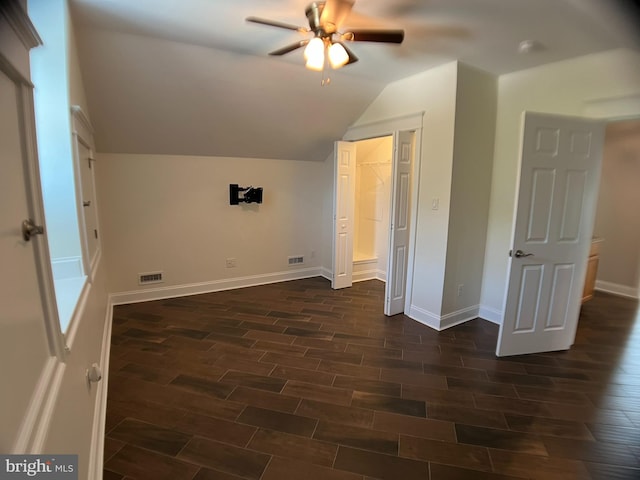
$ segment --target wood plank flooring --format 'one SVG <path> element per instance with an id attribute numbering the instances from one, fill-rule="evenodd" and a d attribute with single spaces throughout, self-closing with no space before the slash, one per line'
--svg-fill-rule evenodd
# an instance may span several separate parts
<path id="1" fill-rule="evenodd" d="M 575 344 L 570 351 L 499 359 L 494 356 L 498 326 L 479 319 L 438 333 L 401 315 L 386 318 L 382 313 L 384 285 L 377 281 L 361 282 L 348 289 L 333 291 L 325 279 L 316 278 L 195 296 L 114 307 L 105 446 L 105 480 L 225 480 L 252 479 L 256 480 L 479 479 L 640 479 L 640 324 L 637 301 L 599 294 L 583 307 Z"/>

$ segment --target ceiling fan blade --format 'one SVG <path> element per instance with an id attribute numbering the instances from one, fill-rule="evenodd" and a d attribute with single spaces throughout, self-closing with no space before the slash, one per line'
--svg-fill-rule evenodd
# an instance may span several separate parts
<path id="1" fill-rule="evenodd" d="M 373 42 L 394 43 L 399 44 L 403 42 L 404 36 L 404 30 L 375 30 L 357 29 L 346 32 L 342 35 L 343 40 L 358 41 Z"/>
<path id="2" fill-rule="evenodd" d="M 270 52 L 269 55 L 280 56 L 288 53 L 304 46 L 308 44 L 310 40 L 302 40 L 300 41 L 295 43 L 281 48 L 277 50 Z"/>
<path id="3" fill-rule="evenodd" d="M 344 48 L 348 55 L 349 59 L 346 65 L 354 63 L 358 61 L 359 60 L 357 56 L 342 42 L 335 42 L 333 43 L 338 43 Z"/>
<path id="4" fill-rule="evenodd" d="M 333 33 L 337 31 L 351 11 L 356 0 L 326 0 L 320 18 L 320 23 L 324 28 L 327 33 Z"/>
<path id="5" fill-rule="evenodd" d="M 309 32 L 309 29 L 277 21 L 255 17 L 250 16 L 246 18 L 246 21 L 259 24 L 297 31 L 303 33 Z"/>

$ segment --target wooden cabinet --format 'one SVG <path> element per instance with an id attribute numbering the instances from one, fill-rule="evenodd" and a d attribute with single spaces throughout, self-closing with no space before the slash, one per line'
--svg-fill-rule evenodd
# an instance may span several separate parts
<path id="1" fill-rule="evenodd" d="M 599 248 L 602 241 L 601 239 L 594 239 L 592 242 L 588 261 L 583 292 L 582 303 L 586 302 L 592 298 L 594 293 L 599 259 Z"/>

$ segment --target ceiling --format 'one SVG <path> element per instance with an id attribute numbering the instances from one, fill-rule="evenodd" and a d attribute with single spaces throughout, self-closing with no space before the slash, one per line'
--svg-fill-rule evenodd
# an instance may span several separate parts
<path id="1" fill-rule="evenodd" d="M 349 45 L 361 61 L 330 73 L 331 84 L 321 87 L 322 74 L 304 69 L 301 49 L 280 57 L 270 57 L 266 53 L 304 38 L 297 32 L 245 22 L 246 16 L 258 16 L 307 27 L 304 11 L 309 0 L 70 0 L 87 100 L 99 152 L 268 158 L 324 161 L 331 152 L 334 139 L 339 139 L 388 83 L 457 59 L 497 75 L 610 49 L 638 47 L 630 12 L 612 0 L 357 0 L 343 27 L 404 28 L 406 38 L 402 45 L 375 44 L 360 42 Z M 518 46 L 522 40 L 536 41 L 530 53 L 519 53 Z"/>

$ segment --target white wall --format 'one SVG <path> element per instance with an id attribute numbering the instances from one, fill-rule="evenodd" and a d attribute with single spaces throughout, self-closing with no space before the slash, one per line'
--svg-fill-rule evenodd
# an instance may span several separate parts
<path id="1" fill-rule="evenodd" d="M 640 293 L 640 216 L 637 211 L 640 204 L 640 120 L 627 120 L 608 124 L 606 131 L 602 173 L 594 235 L 603 238 L 604 242 L 600 246 L 600 256 L 597 277 L 597 286 L 612 292 L 638 297 Z"/>
<path id="2" fill-rule="evenodd" d="M 110 292 L 129 292 L 158 287 L 172 287 L 258 276 L 267 281 L 269 275 L 277 273 L 292 273 L 298 268 L 318 268 L 320 264 L 323 234 L 320 221 L 324 194 L 328 187 L 322 182 L 324 163 L 280 160 L 185 156 L 98 154 L 97 188 L 99 193 L 100 217 L 103 230 L 103 248 L 109 262 Z M 229 205 L 229 187 L 231 183 L 264 188 L 262 204 Z M 138 274 L 163 270 L 165 282 L 160 285 L 138 286 Z M 288 266 L 288 256 L 305 255 L 305 264 L 294 267 Z M 226 268 L 226 258 L 236 258 L 236 268 Z"/>
<path id="3" fill-rule="evenodd" d="M 457 62 L 452 62 L 390 84 L 368 108 L 354 125 L 362 125 L 424 111 L 422 142 L 422 149 L 420 153 L 419 190 L 416 235 L 415 270 L 412 296 L 412 304 L 420 311 L 439 316 L 441 312 L 443 292 L 449 217 L 454 137 L 457 73 Z M 439 199 L 439 210 L 431 210 L 431 204 L 434 197 Z"/>
<path id="4" fill-rule="evenodd" d="M 514 209 L 518 179 L 517 173 L 520 154 L 519 148 L 522 111 L 532 111 L 570 115 L 582 115 L 587 104 L 595 100 L 637 95 L 640 91 L 640 55 L 627 50 L 615 50 L 561 62 L 501 76 L 498 81 L 498 104 L 496 126 L 495 148 L 487 241 L 481 303 L 498 317 L 502 315 Z"/>
<path id="5" fill-rule="evenodd" d="M 496 76 L 459 63 L 458 72 L 452 189 L 447 252 L 447 263 L 444 286 L 442 316 L 452 316 L 447 323 L 453 323 L 477 316 L 480 302 L 486 233 L 488 220 L 493 158 L 497 91 L 497 81 Z"/>
<path id="6" fill-rule="evenodd" d="M 356 125 L 364 124 L 424 111 L 421 152 L 419 152 L 419 183 L 414 272 L 410 316 L 440 329 L 478 315 L 479 308 L 490 190 L 495 121 L 496 79 L 491 75 L 455 61 L 389 85 L 358 121 Z M 464 285 L 459 296 L 458 285 Z"/>

